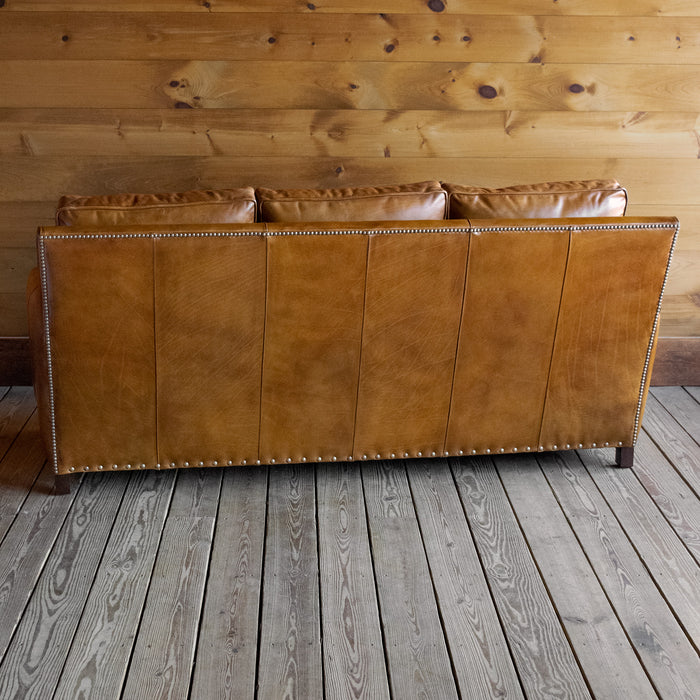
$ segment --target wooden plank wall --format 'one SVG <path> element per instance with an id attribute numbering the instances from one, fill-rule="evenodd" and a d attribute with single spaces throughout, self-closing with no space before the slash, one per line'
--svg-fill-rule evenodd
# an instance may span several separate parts
<path id="1" fill-rule="evenodd" d="M 682 229 L 662 318 L 662 337 L 700 337 L 700 2 L 677 0 L 313 0 L 0 0 L 0 336 L 26 336 L 24 285 L 34 258 L 33 241 L 36 225 L 49 224 L 60 194 L 171 190 L 256 184 L 270 186 L 333 186 L 417 181 L 430 178 L 493 186 L 561 179 L 616 177 L 629 188 L 631 214 L 680 216 Z"/>

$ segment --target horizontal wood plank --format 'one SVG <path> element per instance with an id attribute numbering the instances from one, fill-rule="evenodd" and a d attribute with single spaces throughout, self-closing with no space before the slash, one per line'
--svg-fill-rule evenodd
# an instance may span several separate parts
<path id="1" fill-rule="evenodd" d="M 427 24 L 425 14 L 349 13 L 336 14 L 271 12 L 238 14 L 151 12 L 118 12 L 102 13 L 81 12 L 9 13 L 4 21 L 6 35 L 0 47 L 0 59 L 129 60 L 138 55 L 139 59 L 213 60 L 378 61 L 446 61 L 551 63 L 688 64 L 700 62 L 700 18 L 646 17 L 609 17 L 602 23 L 599 17 L 508 15 L 499 16 L 449 13 L 437 13 Z"/>
<path id="2" fill-rule="evenodd" d="M 363 109 L 359 110 L 251 109 L 192 110 L 156 109 L 35 109 L 0 109 L 0 154 L 18 156 L 219 156 L 296 157 L 301 151 L 311 157 L 358 157 L 492 158 L 558 158 L 571 143 L 576 143 L 577 154 L 590 158 L 698 158 L 699 148 L 695 130 L 699 128 L 700 116 L 691 112 L 624 112 L 403 110 Z M 14 210 L 7 211 L 17 225 L 25 224 L 17 202 Z M 11 222 L 0 221 L 0 225 L 10 227 Z"/>
<path id="3" fill-rule="evenodd" d="M 663 386 L 689 384 L 700 385 L 700 337 L 663 337 L 659 339 L 651 379 L 652 386 Z"/>
<path id="4" fill-rule="evenodd" d="M 331 0 L 322 3 L 306 2 L 298 0 L 178 0 L 151 0 L 146 4 L 132 0 L 120 0 L 119 8 L 135 12 L 167 11 L 196 13 L 219 12 L 260 12 L 345 13 L 349 12 L 422 13 L 429 17 L 444 13 L 503 14 L 531 14 L 533 9 L 533 0 L 500 0 L 496 3 L 491 0 L 435 0 L 382 0 L 378 2 L 371 0 Z M 537 13 L 546 15 L 637 16 L 700 16 L 700 9 L 692 0 L 616 0 L 615 4 L 607 0 L 569 0 L 564 2 L 537 4 Z M 110 0 L 5 0 L 5 9 L 19 11 L 114 11 L 114 3 Z"/>
<path id="5" fill-rule="evenodd" d="M 674 65 L 505 63 L 353 61 L 270 61 L 66 60 L 4 60 L 0 80 L 0 91 L 7 107 L 178 108 L 372 109 L 525 110 L 623 111 L 698 111 L 700 107 L 700 86 L 695 65 Z"/>
<path id="6" fill-rule="evenodd" d="M 581 154 L 580 158 L 533 158 L 511 159 L 483 158 L 338 158 L 330 157 L 298 159 L 294 157 L 151 157 L 44 157 L 6 156 L 0 174 L 0 201 L 32 201 L 56 199 L 63 193 L 102 194 L 121 192 L 156 192 L 249 185 L 272 187 L 335 187 L 414 182 L 430 179 L 492 187 L 560 180 L 592 179 L 612 177 L 626 184 L 632 202 L 659 203 L 665 206 L 694 204 L 700 184 L 700 171 L 695 160 L 656 158 L 599 160 Z"/>

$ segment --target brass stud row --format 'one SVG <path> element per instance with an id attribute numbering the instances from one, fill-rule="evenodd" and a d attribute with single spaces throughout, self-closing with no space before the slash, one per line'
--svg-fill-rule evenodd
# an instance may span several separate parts
<path id="1" fill-rule="evenodd" d="M 507 448 L 487 448 L 481 451 L 474 449 L 468 450 L 460 449 L 453 452 L 447 451 L 419 451 L 415 453 L 416 457 L 435 457 L 462 456 L 466 454 L 475 455 L 482 454 L 486 455 L 537 451 L 543 452 L 549 449 L 542 444 L 535 448 L 531 446 Z M 604 442 L 555 444 L 551 446 L 552 451 L 560 450 L 623 446 L 623 441 Z M 113 463 L 108 465 L 100 464 L 95 467 L 85 466 L 79 468 L 72 466 L 67 469 L 71 472 L 80 471 L 101 471 L 106 469 L 119 470 L 147 469 L 146 463 L 118 465 Z M 391 452 L 383 456 L 379 453 L 373 454 L 362 454 L 361 459 L 356 460 L 351 456 L 344 458 L 347 462 L 386 459 L 394 459 L 411 458 L 410 452 Z M 258 465 L 268 464 L 273 465 L 278 463 L 277 458 L 270 458 L 269 462 L 264 462 L 260 459 L 252 460 L 244 459 L 237 463 L 243 467 L 251 464 Z M 314 458 L 301 457 L 300 463 L 306 463 L 310 461 L 321 462 L 325 461 L 332 462 L 339 461 L 338 455 L 334 455 L 326 460 L 321 456 Z M 182 467 L 203 467 L 207 462 L 200 460 L 182 462 Z M 212 460 L 211 466 L 234 466 L 234 460 Z M 171 461 L 164 465 L 157 463 L 153 468 L 157 469 L 166 468 L 178 468 L 178 462 Z M 278 461 L 289 464 L 294 462 L 293 458 L 287 457 Z"/>

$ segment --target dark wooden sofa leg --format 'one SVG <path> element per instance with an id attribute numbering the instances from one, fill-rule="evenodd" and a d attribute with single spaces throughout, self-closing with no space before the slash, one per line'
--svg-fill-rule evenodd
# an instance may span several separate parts
<path id="1" fill-rule="evenodd" d="M 630 468 L 633 466 L 634 458 L 634 446 L 630 447 L 620 447 L 616 448 L 616 463 L 618 467 L 625 468 Z"/>

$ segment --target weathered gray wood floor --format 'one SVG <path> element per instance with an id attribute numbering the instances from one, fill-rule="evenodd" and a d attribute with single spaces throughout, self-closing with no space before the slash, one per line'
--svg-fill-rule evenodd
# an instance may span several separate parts
<path id="1" fill-rule="evenodd" d="M 0 698 L 191 699 L 356 698 L 404 700 L 466 698 L 700 698 L 700 389 L 656 388 L 649 400 L 634 470 L 611 468 L 612 453 L 603 450 L 529 456 L 196 471 L 89 474 L 75 477 L 70 495 L 56 495 L 39 443 L 33 397 L 26 387 L 0 391 Z"/>

